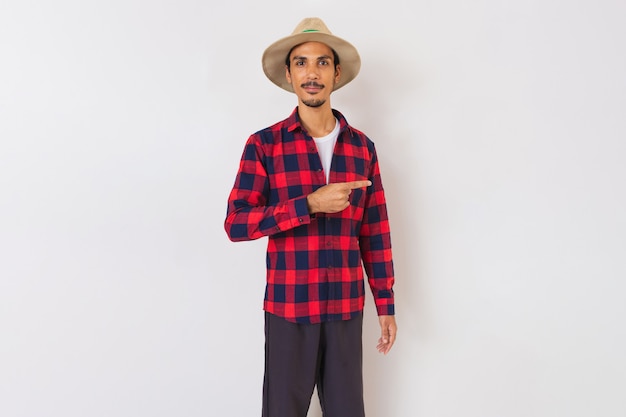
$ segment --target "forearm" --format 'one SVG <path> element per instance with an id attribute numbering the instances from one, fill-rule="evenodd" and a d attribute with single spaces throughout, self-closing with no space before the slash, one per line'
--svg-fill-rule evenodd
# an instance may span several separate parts
<path id="1" fill-rule="evenodd" d="M 393 315 L 395 310 L 394 305 L 394 299 L 393 286 L 395 281 L 389 222 L 388 223 L 386 207 L 384 202 L 376 206 L 377 208 L 373 210 L 376 214 L 367 216 L 361 229 L 360 243 L 361 253 L 365 271 L 368 277 L 368 281 L 376 306 L 379 315 Z"/>
<path id="2" fill-rule="evenodd" d="M 273 205 L 261 206 L 254 206 L 244 200 L 235 200 L 229 202 L 229 208 L 225 222 L 225 229 L 228 236 L 231 241 L 243 241 L 252 240 L 282 232 L 310 223 L 311 219 L 307 206 L 306 197 L 303 196 Z"/>
<path id="3" fill-rule="evenodd" d="M 393 286 L 395 281 L 391 249 L 388 237 L 380 236 L 366 243 L 362 241 L 362 257 L 365 271 L 368 278 L 368 281 L 376 307 L 378 315 L 393 315 L 395 311 Z"/>

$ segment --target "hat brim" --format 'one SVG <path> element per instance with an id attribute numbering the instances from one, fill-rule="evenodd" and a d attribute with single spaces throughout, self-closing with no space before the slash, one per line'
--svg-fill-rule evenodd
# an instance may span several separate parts
<path id="1" fill-rule="evenodd" d="M 348 42 L 336 36 L 324 33 L 316 32 L 307 32 L 290 35 L 275 42 L 266 49 L 263 54 L 262 61 L 263 69 L 265 74 L 274 84 L 287 91 L 294 92 L 293 88 L 286 78 L 285 69 L 285 61 L 289 52 L 293 47 L 306 42 L 320 42 L 326 44 L 336 52 L 340 59 L 341 75 L 339 82 L 335 84 L 333 91 L 338 89 L 347 84 L 355 78 L 359 72 L 361 64 L 360 57 L 356 48 Z"/>

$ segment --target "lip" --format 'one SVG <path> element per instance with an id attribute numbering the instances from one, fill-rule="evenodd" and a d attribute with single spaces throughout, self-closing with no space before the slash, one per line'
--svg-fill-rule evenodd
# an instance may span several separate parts
<path id="1" fill-rule="evenodd" d="M 321 89 L 320 87 L 304 87 L 304 91 L 305 91 L 311 94 L 317 93 L 322 90 Z"/>
<path id="2" fill-rule="evenodd" d="M 310 85 L 306 85 L 302 87 L 304 91 L 305 91 L 308 93 L 313 94 L 317 93 L 322 90 L 323 87 L 321 86 Z"/>

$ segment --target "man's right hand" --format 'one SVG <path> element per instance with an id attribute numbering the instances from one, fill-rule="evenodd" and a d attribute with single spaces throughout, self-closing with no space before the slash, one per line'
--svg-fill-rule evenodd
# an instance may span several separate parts
<path id="1" fill-rule="evenodd" d="M 307 203 L 310 214 L 321 212 L 326 213 L 336 213 L 344 210 L 350 205 L 349 198 L 351 191 L 354 189 L 369 187 L 372 183 L 368 179 L 362 181 L 358 181 L 328 184 L 318 189 L 307 196 Z"/>

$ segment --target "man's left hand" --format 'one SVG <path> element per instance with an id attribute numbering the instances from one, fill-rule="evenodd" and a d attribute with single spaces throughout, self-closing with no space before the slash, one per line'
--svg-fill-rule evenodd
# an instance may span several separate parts
<path id="1" fill-rule="evenodd" d="M 381 329 L 381 336 L 378 342 L 377 348 L 380 353 L 387 354 L 391 349 L 396 339 L 397 329 L 396 321 L 395 320 L 395 316 L 391 315 L 383 315 L 379 316 L 379 320 Z"/>

